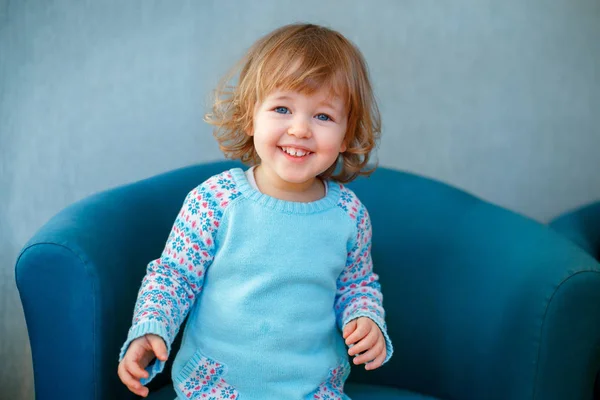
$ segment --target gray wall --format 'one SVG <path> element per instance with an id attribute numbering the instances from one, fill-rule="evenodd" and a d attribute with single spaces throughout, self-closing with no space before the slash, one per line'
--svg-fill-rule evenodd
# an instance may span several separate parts
<path id="1" fill-rule="evenodd" d="M 210 91 L 220 76 L 255 38 L 282 24 L 297 21 L 322 23 L 342 31 L 362 48 L 369 62 L 384 121 L 384 134 L 379 155 L 381 164 L 437 178 L 543 222 L 563 210 L 600 198 L 600 133 L 598 112 L 600 108 L 600 0 L 559 0 L 355 1 L 289 0 L 254 2 L 182 1 L 152 1 L 0 0 L 0 358 L 0 398 L 29 399 L 33 397 L 31 364 L 25 324 L 14 282 L 13 264 L 20 248 L 38 227 L 62 207 L 93 192 L 189 164 L 222 157 L 202 118 Z"/>

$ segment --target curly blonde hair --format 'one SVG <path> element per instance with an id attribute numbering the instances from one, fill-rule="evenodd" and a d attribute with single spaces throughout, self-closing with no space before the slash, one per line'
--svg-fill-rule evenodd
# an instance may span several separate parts
<path id="1" fill-rule="evenodd" d="M 215 100 L 211 112 L 205 115 L 205 121 L 214 126 L 214 135 L 227 158 L 238 159 L 249 165 L 259 164 L 260 160 L 253 144 L 253 137 L 246 133 L 252 130 L 253 117 L 256 105 L 275 90 L 296 91 L 309 95 L 323 88 L 329 89 L 333 94 L 345 100 L 345 106 L 348 113 L 347 130 L 344 141 L 347 148 L 329 168 L 319 176 L 323 179 L 332 179 L 344 183 L 350 182 L 358 176 L 370 174 L 374 169 L 366 169 L 370 156 L 379 138 L 381 130 L 380 114 L 372 89 L 365 60 L 358 48 L 337 31 L 311 24 L 291 24 L 279 28 L 258 40 L 228 75 L 221 82 L 215 93 Z M 237 84 L 230 83 L 237 76 Z"/>

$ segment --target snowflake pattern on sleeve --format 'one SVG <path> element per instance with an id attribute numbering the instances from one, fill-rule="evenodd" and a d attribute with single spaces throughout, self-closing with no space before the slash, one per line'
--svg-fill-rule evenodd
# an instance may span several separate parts
<path id="1" fill-rule="evenodd" d="M 338 326 L 342 331 L 347 323 L 359 317 L 368 317 L 376 323 L 385 337 L 387 352 L 385 362 L 391 357 L 393 350 L 392 344 L 388 335 L 383 306 L 383 298 L 377 274 L 373 272 L 373 264 L 371 256 L 371 245 L 372 231 L 371 222 L 367 210 L 352 191 L 342 186 L 339 205 L 356 224 L 357 229 L 349 250 L 345 269 L 338 278 L 335 305 L 336 318 Z"/>

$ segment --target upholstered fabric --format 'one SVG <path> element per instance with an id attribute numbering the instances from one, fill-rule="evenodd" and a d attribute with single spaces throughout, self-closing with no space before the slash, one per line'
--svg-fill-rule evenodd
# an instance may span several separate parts
<path id="1" fill-rule="evenodd" d="M 550 226 L 578 245 L 598 260 L 600 260 L 600 200 L 566 212 L 556 217 L 550 222 Z"/>

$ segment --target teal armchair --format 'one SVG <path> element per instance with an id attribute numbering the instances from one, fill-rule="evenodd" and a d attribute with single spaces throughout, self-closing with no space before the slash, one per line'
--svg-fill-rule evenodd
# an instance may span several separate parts
<path id="1" fill-rule="evenodd" d="M 350 185 L 369 209 L 374 231 L 372 250 L 376 272 L 380 275 L 389 331 L 396 350 L 393 359 L 375 372 L 354 367 L 346 391 L 355 400 L 408 400 L 421 399 L 454 400 L 591 400 L 595 376 L 600 369 L 600 264 L 585 251 L 546 226 L 434 180 L 380 167 L 371 177 L 358 179 Z M 180 169 L 91 196 L 66 208 L 43 226 L 24 247 L 16 263 L 16 278 L 26 318 L 31 343 L 37 399 L 135 399 L 117 378 L 118 353 L 130 326 L 134 302 L 147 263 L 160 254 L 172 224 L 187 192 L 210 176 L 238 164 L 221 162 Z M 168 369 L 151 383 L 151 400 L 174 399 Z"/>

